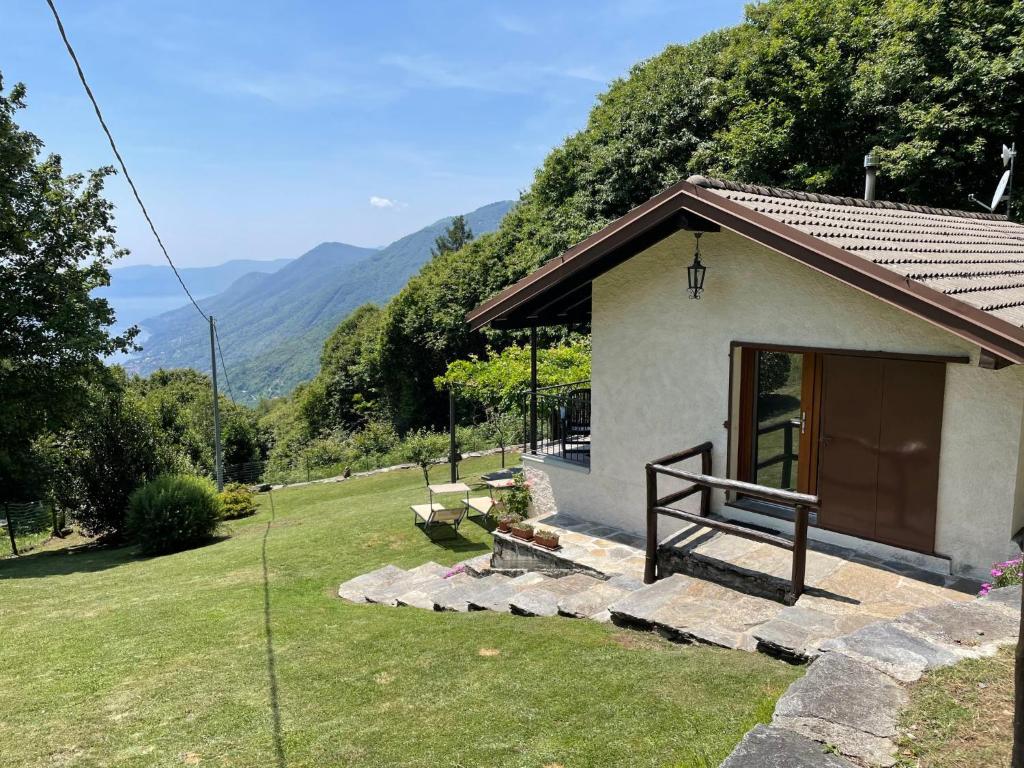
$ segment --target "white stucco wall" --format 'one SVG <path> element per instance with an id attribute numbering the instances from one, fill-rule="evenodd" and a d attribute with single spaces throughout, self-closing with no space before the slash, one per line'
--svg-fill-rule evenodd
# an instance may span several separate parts
<path id="1" fill-rule="evenodd" d="M 994 372 L 977 367 L 978 349 L 941 329 L 732 233 L 705 234 L 701 243 L 707 274 L 705 295 L 698 301 L 687 298 L 685 268 L 692 260 L 694 237 L 682 231 L 606 274 L 593 283 L 592 467 L 589 473 L 546 465 L 558 510 L 642 533 L 644 525 L 644 465 L 648 460 L 710 440 L 714 443 L 714 473 L 725 473 L 730 341 L 739 341 L 906 353 L 970 355 L 971 364 L 948 364 L 942 434 L 936 552 L 952 559 L 952 571 L 982 573 L 992 561 L 1016 551 L 1009 540 L 1015 515 L 1021 520 L 1024 495 L 1020 490 L 1024 373 L 1018 365 Z M 719 510 L 725 498 L 717 494 L 714 507 Z"/>

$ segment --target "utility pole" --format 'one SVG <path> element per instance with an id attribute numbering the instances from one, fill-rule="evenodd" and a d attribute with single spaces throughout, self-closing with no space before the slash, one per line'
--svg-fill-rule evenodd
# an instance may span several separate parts
<path id="1" fill-rule="evenodd" d="M 218 492 L 223 491 L 223 473 L 221 447 L 220 421 L 217 375 L 217 366 L 215 340 L 215 321 L 212 314 L 209 318 L 211 356 L 214 429 L 214 451 L 215 475 Z"/>

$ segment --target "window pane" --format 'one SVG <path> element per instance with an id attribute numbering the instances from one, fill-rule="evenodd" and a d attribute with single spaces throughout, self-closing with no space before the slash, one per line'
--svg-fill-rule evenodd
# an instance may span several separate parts
<path id="1" fill-rule="evenodd" d="M 795 490 L 797 482 L 798 459 L 801 425 L 801 393 L 803 354 L 760 350 L 757 354 L 755 421 L 757 426 L 754 442 L 755 483 L 781 489 Z"/>

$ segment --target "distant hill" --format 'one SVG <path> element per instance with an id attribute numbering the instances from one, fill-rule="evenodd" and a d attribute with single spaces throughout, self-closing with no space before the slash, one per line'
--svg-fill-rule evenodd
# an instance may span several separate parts
<path id="1" fill-rule="evenodd" d="M 341 243 L 322 243 L 272 274 L 252 273 L 239 277 L 225 290 L 201 302 L 204 310 L 215 316 L 227 360 L 228 378 L 236 398 L 249 402 L 290 392 L 299 383 L 314 377 L 319 365 L 319 357 L 325 337 L 354 309 L 365 302 L 383 303 L 393 296 L 428 259 L 436 237 L 444 231 L 451 219 L 446 217 L 381 249 L 362 248 Z M 209 371 L 208 335 L 203 321 L 189 305 L 142 321 L 145 349 L 128 359 L 127 368 L 146 374 L 162 367 L 188 367 Z M 487 205 L 465 216 L 475 235 L 493 231 L 514 203 L 507 201 Z"/>
<path id="2" fill-rule="evenodd" d="M 111 285 L 95 290 L 95 295 L 106 298 L 115 310 L 117 329 L 126 328 L 158 313 L 179 307 L 183 303 L 181 287 L 169 266 L 151 265 L 135 265 L 110 269 Z M 196 299 L 203 298 L 222 292 L 241 276 L 255 272 L 268 273 L 277 271 L 291 260 L 281 258 L 272 260 L 239 259 L 208 267 L 180 268 L 180 273 Z"/>

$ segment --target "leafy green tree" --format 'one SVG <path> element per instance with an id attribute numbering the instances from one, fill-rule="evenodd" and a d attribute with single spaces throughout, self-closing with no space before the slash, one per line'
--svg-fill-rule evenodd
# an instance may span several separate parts
<path id="1" fill-rule="evenodd" d="M 137 328 L 114 337 L 107 331 L 115 318 L 107 301 L 90 295 L 94 289 L 109 284 L 108 265 L 127 252 L 117 247 L 114 238 L 113 205 L 102 197 L 104 179 L 114 171 L 106 167 L 87 174 L 64 175 L 59 155 L 41 158 L 42 141 L 16 124 L 14 114 L 25 106 L 25 88 L 18 83 L 5 94 L 0 76 L 0 485 L 10 497 L 35 493 L 28 481 L 33 442 L 47 431 L 64 429 L 87 403 L 90 383 L 102 377 L 102 356 L 131 349 Z"/>
<path id="2" fill-rule="evenodd" d="M 530 388 L 531 374 L 531 354 L 529 348 L 512 345 L 498 353 L 490 349 L 486 360 L 475 356 L 450 363 L 445 374 L 436 378 L 435 383 L 438 389 L 454 388 L 460 397 L 467 398 L 483 410 L 489 435 L 499 445 L 504 468 L 506 447 L 520 434 L 522 426 L 523 395 Z M 538 386 L 548 386 L 590 380 L 590 344 L 587 338 L 577 338 L 570 343 L 552 348 L 537 349 Z"/>
<path id="3" fill-rule="evenodd" d="M 418 429 L 410 432 L 403 441 L 401 446 L 404 459 L 419 466 L 423 472 L 425 484 L 430 485 L 429 472 L 432 465 L 446 454 L 449 446 L 449 439 L 447 435 L 423 429 Z"/>
<path id="4" fill-rule="evenodd" d="M 459 215 L 454 217 L 445 231 L 435 239 L 435 244 L 431 251 L 432 258 L 445 253 L 459 251 L 473 239 L 473 233 L 466 220 L 465 216 Z"/>
<path id="5" fill-rule="evenodd" d="M 130 383 L 156 421 L 167 443 L 184 458 L 188 465 L 197 473 L 213 476 L 213 428 L 211 380 L 208 376 L 190 369 L 157 370 L 147 378 L 134 377 Z M 226 467 L 265 459 L 269 449 L 269 437 L 259 423 L 259 417 L 255 411 L 220 396 L 222 457 Z"/>
<path id="6" fill-rule="evenodd" d="M 472 356 L 468 359 L 456 361 L 449 365 L 445 375 L 435 378 L 435 384 L 440 390 L 454 387 L 461 397 L 467 397 L 484 406 L 507 412 L 520 409 L 523 395 L 529 389 L 531 380 L 531 352 L 528 347 L 512 346 L 498 352 L 491 350 L 486 358 Z M 537 382 L 543 387 L 590 380 L 590 343 L 588 338 L 577 338 L 571 343 L 551 348 L 537 349 Z"/>
<path id="7" fill-rule="evenodd" d="M 52 470 L 70 478 L 54 488 L 55 501 L 73 516 L 86 533 L 116 539 L 124 535 L 129 496 L 139 486 L 163 473 L 183 470 L 178 454 L 167 443 L 159 427 L 119 368 L 110 368 L 101 382 L 95 383 L 89 387 L 87 407 L 81 408 L 73 427 L 54 436 L 51 455 L 58 459 Z"/>
<path id="8" fill-rule="evenodd" d="M 320 371 L 299 398 L 299 410 L 306 423 L 309 436 L 314 437 L 324 432 L 339 429 L 353 429 L 375 414 L 379 385 L 378 343 L 382 313 L 379 307 L 368 303 L 357 309 L 333 331 L 324 344 Z"/>

